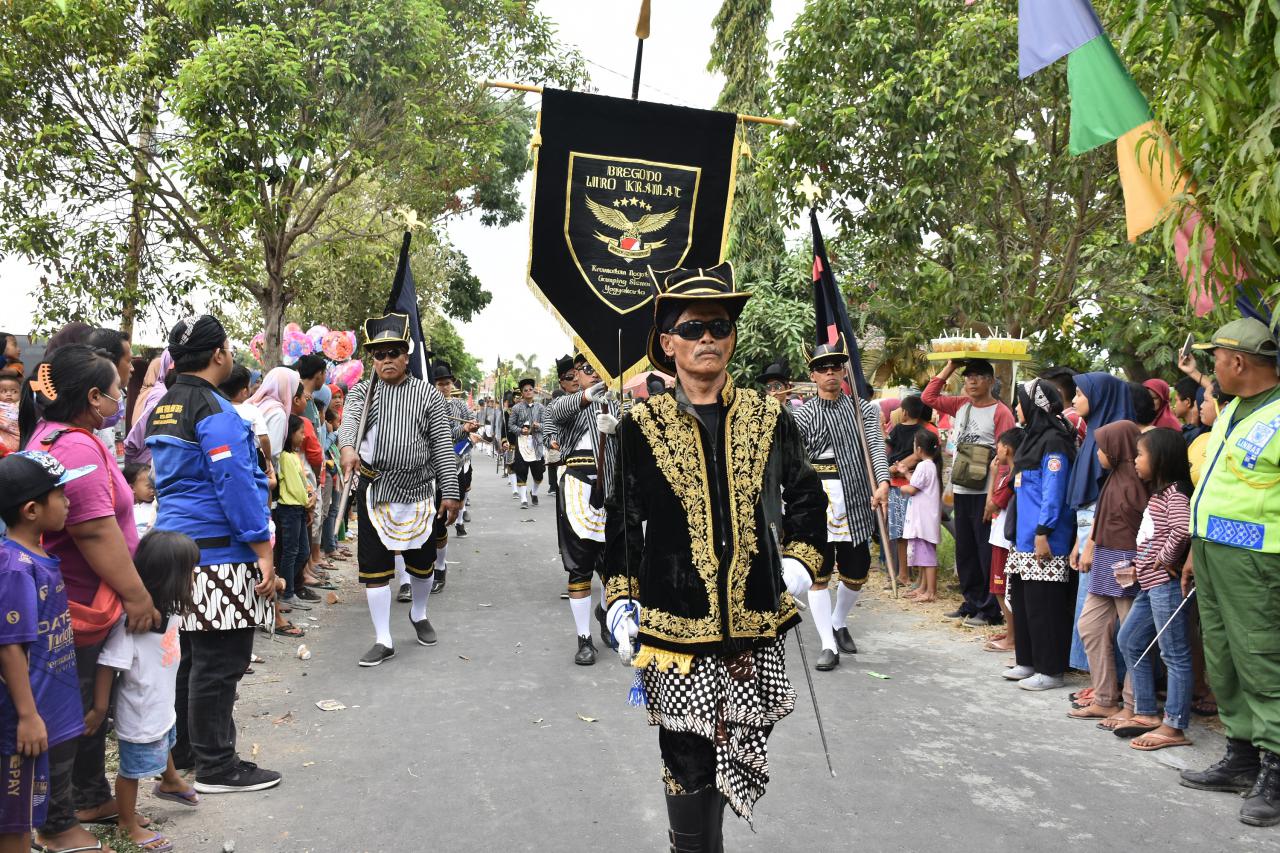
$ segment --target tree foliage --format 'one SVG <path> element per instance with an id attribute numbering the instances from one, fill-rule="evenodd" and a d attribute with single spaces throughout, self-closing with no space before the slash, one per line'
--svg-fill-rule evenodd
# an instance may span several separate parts
<path id="1" fill-rule="evenodd" d="M 1077 158 L 1068 153 L 1069 109 L 1064 62 L 1021 82 L 1017 76 L 1017 21 L 1014 7 L 989 2 L 962 9 L 950 0 L 849 4 L 833 0 L 811 0 L 786 37 L 774 91 L 780 108 L 800 123 L 797 129 L 776 136 L 769 153 L 771 183 L 796 212 L 803 203 L 790 188 L 808 174 L 824 189 L 823 211 L 859 243 L 857 268 L 844 267 L 845 280 L 885 334 L 887 350 L 918 349 L 948 326 L 1028 334 L 1053 355 L 1109 353 L 1139 372 L 1167 361 L 1169 343 L 1179 336 L 1185 308 L 1167 325 L 1073 322 L 1082 317 L 1127 318 L 1153 304 L 1172 306 L 1186 303 L 1175 268 L 1162 253 L 1143 253 L 1123 240 L 1123 208 L 1113 152 L 1104 147 Z M 1105 18 L 1115 3 L 1096 4 Z M 1104 328 L 1112 337 L 1090 337 Z"/>
<path id="2" fill-rule="evenodd" d="M 345 262 L 345 250 L 388 234 L 386 211 L 409 209 L 425 221 L 474 208 L 496 224 L 519 215 L 512 184 L 523 170 L 516 157 L 528 116 L 477 85 L 484 77 L 504 75 L 571 85 L 582 75 L 579 60 L 556 47 L 550 23 L 523 0 L 194 0 L 16 0 L 0 8 L 0 246 L 38 262 L 56 279 L 49 293 L 73 305 L 117 306 L 144 295 L 113 288 L 112 256 L 121 254 L 130 217 L 125 199 L 144 200 L 148 254 L 144 281 L 177 299 L 184 286 L 172 287 L 171 271 L 192 263 L 206 282 L 230 300 L 250 296 L 263 313 L 269 352 L 275 353 L 286 309 L 299 295 L 311 257 L 326 254 Z"/>

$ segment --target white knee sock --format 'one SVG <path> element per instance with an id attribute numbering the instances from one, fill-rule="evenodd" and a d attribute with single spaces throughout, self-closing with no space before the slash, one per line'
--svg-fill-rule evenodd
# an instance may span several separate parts
<path id="1" fill-rule="evenodd" d="M 437 556 L 435 562 L 435 571 L 445 571 L 447 567 L 446 564 L 446 558 L 448 546 L 447 543 L 445 546 L 437 547 Z"/>
<path id="2" fill-rule="evenodd" d="M 408 575 L 405 568 L 404 558 L 400 555 L 394 556 L 395 580 L 397 588 L 409 582 Z"/>
<path id="3" fill-rule="evenodd" d="M 530 482 L 530 494 L 536 497 L 539 484 L 539 482 L 535 480 Z"/>
<path id="4" fill-rule="evenodd" d="M 523 485 L 518 487 L 518 491 L 521 503 L 524 503 L 528 501 L 528 485 Z"/>
<path id="5" fill-rule="evenodd" d="M 829 590 L 811 590 L 808 595 L 808 601 L 811 615 L 823 648 L 835 651 L 837 650 L 832 623 L 832 606 Z"/>
<path id="6" fill-rule="evenodd" d="M 411 616 L 412 621 L 420 621 L 426 618 L 428 605 L 434 580 L 430 577 L 423 579 L 410 575 L 410 582 L 412 591 Z"/>
<path id="7" fill-rule="evenodd" d="M 390 618 L 392 595 L 389 585 L 380 587 L 366 587 L 366 594 L 369 610 L 375 633 L 375 642 L 389 648 L 393 647 L 390 629 Z"/>
<path id="8" fill-rule="evenodd" d="M 570 604 L 578 636 L 590 636 L 590 620 L 592 612 L 592 600 L 590 596 L 582 598 L 570 598 Z"/>
<path id="9" fill-rule="evenodd" d="M 518 492 L 517 478 L 514 473 L 509 475 L 508 479 L 513 493 Z"/>
<path id="10" fill-rule="evenodd" d="M 837 629 L 845 627 L 848 616 L 860 595 L 860 590 L 852 590 L 841 582 L 837 589 L 836 601 L 832 618 L 833 628 Z"/>

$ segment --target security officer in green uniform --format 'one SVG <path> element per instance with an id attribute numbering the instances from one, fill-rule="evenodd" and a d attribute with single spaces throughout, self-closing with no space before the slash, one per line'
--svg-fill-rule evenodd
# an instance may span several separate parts
<path id="1" fill-rule="evenodd" d="M 1183 576 L 1184 592 L 1194 578 L 1198 595 L 1206 668 L 1228 739 L 1225 758 L 1204 771 L 1183 771 L 1182 785 L 1196 789 L 1245 793 L 1239 819 L 1248 825 L 1269 826 L 1280 823 L 1280 377 L 1277 370 L 1277 343 L 1266 324 L 1246 317 L 1221 326 L 1210 343 L 1195 347 L 1212 353 L 1217 381 L 1224 392 L 1237 398 L 1221 412 L 1209 438 L 1204 473 L 1191 501 L 1192 554 Z"/>

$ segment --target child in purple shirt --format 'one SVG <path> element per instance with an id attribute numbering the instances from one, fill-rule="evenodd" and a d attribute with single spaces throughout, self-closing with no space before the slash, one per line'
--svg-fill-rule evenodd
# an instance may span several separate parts
<path id="1" fill-rule="evenodd" d="M 83 719 L 75 661 L 75 648 L 66 592 L 58 561 L 40 547 L 43 533 L 63 530 L 70 507 L 62 486 L 92 471 L 92 466 L 69 470 L 48 453 L 23 451 L 0 458 L 0 514 L 9 535 L 0 544 L 0 672 L 4 688 L 0 695 L 0 761 L 5 777 L 0 792 L 0 851 L 29 850 L 32 828 L 43 823 L 48 803 L 48 750 L 83 733 Z"/>

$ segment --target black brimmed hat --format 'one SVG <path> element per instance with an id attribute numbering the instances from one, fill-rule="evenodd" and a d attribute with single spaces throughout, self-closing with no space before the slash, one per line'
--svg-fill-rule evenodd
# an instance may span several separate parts
<path id="1" fill-rule="evenodd" d="M 562 377 L 567 373 L 574 370 L 575 366 L 575 358 L 571 355 L 566 354 L 555 361 L 557 375 Z"/>
<path id="2" fill-rule="evenodd" d="M 456 381 L 451 369 L 449 363 L 442 361 L 436 361 L 433 365 L 430 372 L 431 382 L 434 383 L 446 379 Z"/>
<path id="3" fill-rule="evenodd" d="M 736 322 L 751 294 L 737 290 L 732 263 L 725 261 L 713 267 L 679 268 L 663 271 L 649 270 L 654 292 L 654 326 L 649 335 L 647 348 L 650 361 L 656 366 L 669 372 L 675 370 L 674 362 L 659 348 L 659 336 L 667 331 L 685 308 L 699 302 L 719 303 L 725 307 L 731 320 Z"/>
<path id="4" fill-rule="evenodd" d="M 788 361 L 784 356 L 767 366 L 756 378 L 757 383 L 763 385 L 772 380 L 779 380 L 789 383 L 791 382 L 790 369 Z"/>
<path id="5" fill-rule="evenodd" d="M 536 380 L 532 377 L 523 377 L 517 383 L 519 388 L 522 389 L 527 385 L 536 388 Z"/>
<path id="6" fill-rule="evenodd" d="M 392 312 L 379 317 L 367 319 L 363 325 L 364 340 L 363 347 L 367 349 L 380 344 L 397 344 L 409 349 L 410 340 L 409 317 L 405 314 Z"/>
<path id="7" fill-rule="evenodd" d="M 842 335 L 840 335 L 836 343 L 830 344 L 822 344 L 816 347 L 808 354 L 807 359 L 808 365 L 811 371 L 817 366 L 832 363 L 842 364 L 848 361 L 849 357 L 848 349 Z"/>

